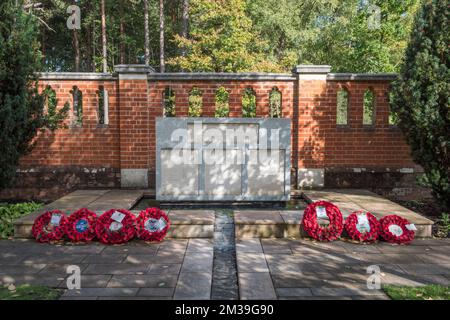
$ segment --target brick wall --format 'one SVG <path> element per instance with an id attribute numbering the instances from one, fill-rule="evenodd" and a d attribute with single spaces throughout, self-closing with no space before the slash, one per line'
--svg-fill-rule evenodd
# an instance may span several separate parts
<path id="1" fill-rule="evenodd" d="M 187 116 L 189 93 L 194 86 L 201 90 L 203 101 L 203 116 L 213 117 L 215 109 L 215 92 L 220 87 L 225 87 L 229 93 L 230 117 L 242 117 L 242 95 L 245 89 L 250 87 L 255 91 L 257 100 L 257 117 L 269 117 L 269 93 L 275 86 L 282 93 L 282 116 L 292 118 L 292 168 L 300 169 L 298 181 L 306 174 L 314 176 L 318 185 L 351 187 L 377 187 L 382 183 L 377 175 L 381 173 L 390 186 L 405 186 L 404 175 L 418 169 L 410 159 L 409 150 L 399 130 L 389 124 L 388 87 L 393 75 L 333 75 L 323 66 L 315 69 L 310 67 L 297 68 L 292 75 L 266 74 L 153 74 L 148 68 L 136 66 L 132 67 L 121 66 L 115 75 L 81 74 L 48 74 L 41 76 L 40 87 L 50 85 L 56 92 L 60 107 L 67 101 L 73 106 L 71 91 L 75 85 L 83 92 L 83 121 L 81 126 L 73 126 L 73 114 L 65 121 L 69 128 L 38 134 L 33 152 L 22 158 L 15 187 L 0 192 L 1 198 L 52 198 L 76 188 L 91 187 L 136 187 L 140 184 L 154 187 L 155 155 L 155 118 L 163 115 L 163 96 L 166 86 L 175 91 L 176 116 Z M 376 99 L 376 120 L 374 126 L 362 126 L 363 96 L 365 88 L 373 88 Z M 336 126 L 336 95 L 339 88 L 346 88 L 349 93 L 348 126 Z M 98 91 L 101 85 L 109 92 L 109 125 L 98 125 Z M 137 185 L 133 185 L 136 173 L 146 176 Z M 53 182 L 43 186 L 37 186 L 39 179 Z"/>

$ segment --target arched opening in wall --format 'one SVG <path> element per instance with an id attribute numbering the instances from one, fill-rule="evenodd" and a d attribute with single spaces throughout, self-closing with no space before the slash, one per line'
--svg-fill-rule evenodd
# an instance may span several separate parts
<path id="1" fill-rule="evenodd" d="M 98 98 L 98 106 L 97 110 L 98 116 L 97 115 L 99 125 L 105 125 L 109 124 L 109 95 L 108 91 L 103 87 L 105 86 L 100 86 L 98 92 L 97 90 Z"/>
<path id="2" fill-rule="evenodd" d="M 189 101 L 188 116 L 191 117 L 201 117 L 202 115 L 203 102 L 201 90 L 196 87 L 193 87 L 189 95 Z"/>
<path id="3" fill-rule="evenodd" d="M 174 117 L 176 116 L 175 107 L 175 93 L 173 89 L 169 87 L 166 87 L 163 93 L 163 113 L 164 117 Z"/>
<path id="4" fill-rule="evenodd" d="M 229 92 L 223 87 L 219 87 L 216 92 L 215 99 L 215 117 L 217 118 L 224 117 L 228 117 L 229 115 L 230 110 L 229 105 Z"/>
<path id="5" fill-rule="evenodd" d="M 242 113 L 244 118 L 252 118 L 256 117 L 256 94 L 254 90 L 250 87 L 245 89 L 243 94 L 242 101 Z"/>
<path id="6" fill-rule="evenodd" d="M 69 92 L 72 94 L 73 102 L 73 108 L 72 110 L 73 114 L 73 124 L 81 126 L 82 125 L 83 117 L 83 106 L 82 93 L 77 86 L 73 86 L 73 89 Z"/>
<path id="7" fill-rule="evenodd" d="M 270 117 L 273 118 L 281 118 L 282 116 L 282 95 L 278 88 L 274 87 L 271 91 L 269 95 L 269 107 Z"/>
<path id="8" fill-rule="evenodd" d="M 44 109 L 44 113 L 50 115 L 52 109 L 55 113 L 57 104 L 56 93 L 50 85 L 47 85 L 43 91 L 43 94 L 45 98 Z"/>
<path id="9" fill-rule="evenodd" d="M 343 88 L 337 91 L 337 99 L 336 120 L 336 124 L 339 125 L 348 125 L 348 120 L 349 93 L 347 89 Z"/>
<path id="10" fill-rule="evenodd" d="M 375 125 L 375 96 L 373 88 L 369 88 L 364 91 L 363 104 L 363 125 L 371 126 Z"/>

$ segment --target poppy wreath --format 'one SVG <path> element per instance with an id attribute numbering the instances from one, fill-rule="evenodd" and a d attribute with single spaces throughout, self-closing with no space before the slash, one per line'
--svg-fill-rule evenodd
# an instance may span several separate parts
<path id="1" fill-rule="evenodd" d="M 69 239 L 74 242 L 88 242 L 93 240 L 95 236 L 95 224 L 97 219 L 97 215 L 93 212 L 85 208 L 83 208 L 71 214 L 67 219 L 66 227 L 65 232 Z"/>
<path id="2" fill-rule="evenodd" d="M 334 204 L 324 201 L 320 201 L 311 204 L 306 208 L 304 212 L 302 224 L 304 229 L 309 236 L 316 240 L 321 241 L 333 241 L 338 239 L 341 235 L 344 227 L 343 222 L 343 218 L 341 213 L 339 209 Z M 317 208 L 320 207 L 324 208 L 329 220 L 329 225 L 325 227 L 319 225 L 317 218 Z"/>
<path id="3" fill-rule="evenodd" d="M 65 236 L 65 231 L 66 217 L 64 213 L 58 210 L 54 210 L 52 211 L 48 211 L 39 216 L 34 222 L 32 229 L 32 234 L 35 239 L 39 242 L 43 243 L 57 241 L 61 240 Z M 60 216 L 58 217 L 55 219 L 56 216 Z"/>
<path id="4" fill-rule="evenodd" d="M 377 218 L 369 212 L 357 211 L 348 216 L 345 222 L 345 229 L 349 237 L 354 240 L 362 242 L 374 242 L 378 240 L 380 233 L 380 224 Z M 368 224 L 364 223 L 360 224 L 360 220 L 357 218 L 362 215 L 366 216 Z"/>
<path id="5" fill-rule="evenodd" d="M 127 242 L 132 239 L 135 235 L 135 219 L 134 215 L 130 212 L 126 210 L 122 209 L 112 209 L 102 214 L 97 220 L 95 224 L 95 232 L 98 240 L 105 244 L 121 244 Z M 123 217 L 118 221 L 113 219 L 115 215 L 119 215 Z"/>
<path id="6" fill-rule="evenodd" d="M 157 208 L 148 208 L 148 209 L 141 211 L 136 221 L 137 235 L 140 239 L 147 241 L 155 241 L 159 242 L 164 239 L 170 227 L 170 221 L 166 214 L 161 210 Z"/>
<path id="7" fill-rule="evenodd" d="M 381 237 L 386 241 L 390 243 L 401 244 L 408 244 L 414 240 L 415 234 L 414 230 L 409 230 L 408 227 L 411 224 L 408 220 L 396 215 L 389 215 L 380 219 Z"/>

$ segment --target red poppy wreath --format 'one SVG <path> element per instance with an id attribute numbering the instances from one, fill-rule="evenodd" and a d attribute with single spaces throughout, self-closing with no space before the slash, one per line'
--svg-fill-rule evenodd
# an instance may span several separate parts
<path id="1" fill-rule="evenodd" d="M 148 208 L 148 209 L 141 211 L 138 217 L 136 222 L 137 232 L 137 236 L 141 239 L 147 241 L 156 241 L 160 242 L 164 239 L 170 227 L 170 221 L 166 214 L 161 210 L 157 208 Z"/>
<path id="2" fill-rule="evenodd" d="M 369 212 L 359 211 L 355 212 L 348 216 L 345 222 L 345 229 L 349 237 L 354 240 L 362 242 L 374 242 L 378 240 L 380 232 L 380 224 L 375 216 Z"/>
<path id="3" fill-rule="evenodd" d="M 408 244 L 413 241 L 415 234 L 416 228 L 414 224 L 410 224 L 408 220 L 396 215 L 390 215 L 384 217 L 380 219 L 381 237 L 386 241 L 390 243 L 403 244 Z"/>
<path id="4" fill-rule="evenodd" d="M 39 216 L 34 222 L 32 229 L 32 234 L 35 239 L 39 242 L 43 243 L 48 242 L 57 241 L 61 240 L 64 236 L 65 232 L 65 228 L 66 218 L 63 212 L 56 210 L 48 211 Z"/>
<path id="5" fill-rule="evenodd" d="M 344 227 L 343 224 L 343 218 L 339 209 L 331 203 L 324 201 L 320 201 L 311 204 L 305 209 L 302 224 L 304 229 L 308 235 L 314 239 L 321 241 L 333 241 L 338 239 L 342 233 Z M 327 226 L 319 224 L 318 219 L 328 219 L 329 223 Z"/>
<path id="6" fill-rule="evenodd" d="M 97 215 L 93 212 L 87 209 L 83 208 L 71 214 L 67 219 L 66 228 L 65 232 L 69 239 L 74 242 L 88 242 L 93 240 L 95 236 L 95 223 L 97 219 Z"/>
<path id="7" fill-rule="evenodd" d="M 132 239 L 135 235 L 135 224 L 134 226 L 135 219 L 134 215 L 130 212 L 126 210 L 122 209 L 111 209 L 98 218 L 96 223 L 95 228 L 96 235 L 99 241 L 105 244 L 119 244 L 127 242 Z"/>

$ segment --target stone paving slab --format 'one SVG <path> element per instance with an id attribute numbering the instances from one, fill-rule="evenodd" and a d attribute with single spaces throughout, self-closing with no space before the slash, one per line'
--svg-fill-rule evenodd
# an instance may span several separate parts
<path id="1" fill-rule="evenodd" d="M 178 282 L 174 295 L 174 299 L 179 300 L 206 300 L 210 299 L 211 293 L 212 277 L 211 273 L 181 273 Z"/>
<path id="2" fill-rule="evenodd" d="M 256 273 L 255 271 L 251 273 L 239 273 L 238 277 L 239 279 L 239 285 L 240 299 L 245 300 L 273 300 L 277 298 L 270 274 L 267 272 Z"/>

